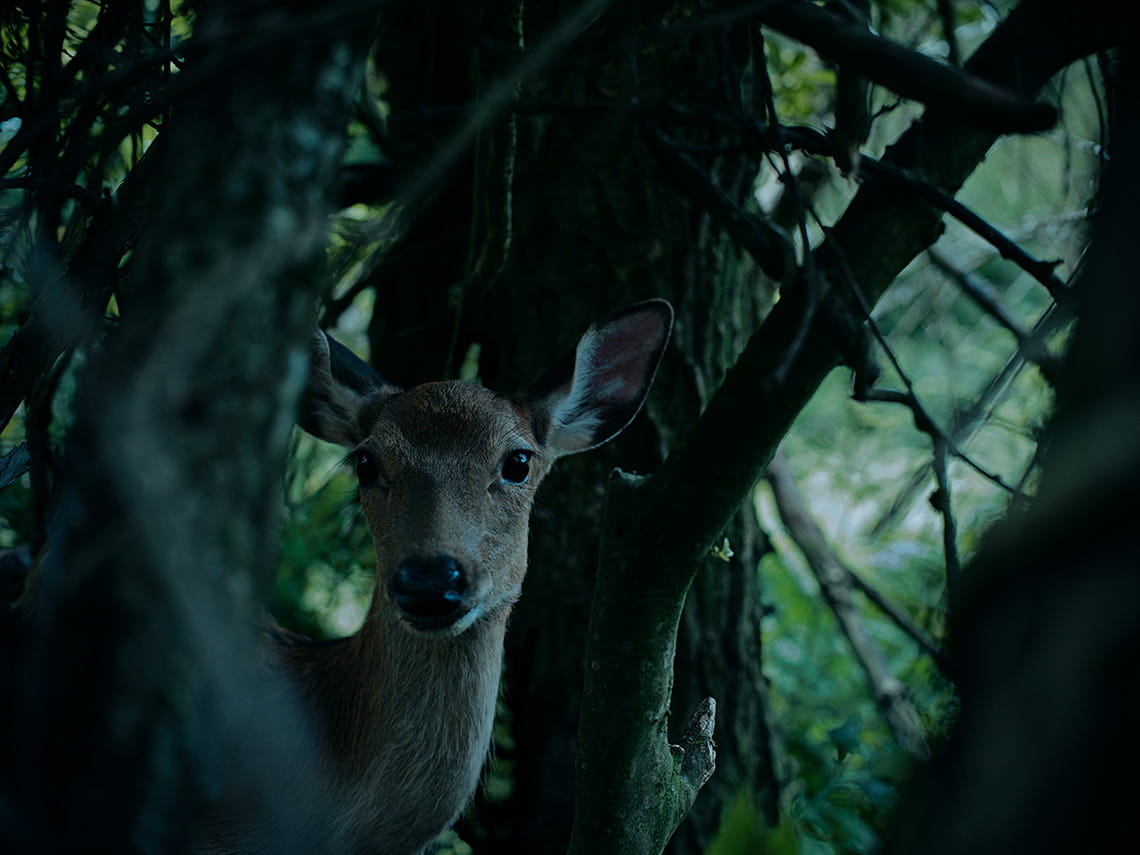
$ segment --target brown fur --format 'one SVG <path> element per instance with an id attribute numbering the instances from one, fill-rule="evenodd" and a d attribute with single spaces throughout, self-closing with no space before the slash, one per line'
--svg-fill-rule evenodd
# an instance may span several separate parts
<path id="1" fill-rule="evenodd" d="M 418 852 L 454 821 L 475 790 L 490 743 L 507 617 L 520 592 L 525 572 L 528 522 L 534 491 L 546 468 L 537 460 L 526 485 L 498 484 L 500 460 L 514 448 L 536 446 L 523 411 L 473 383 L 429 384 L 392 396 L 377 408 L 365 447 L 381 462 L 391 487 L 363 489 L 361 499 L 377 548 L 377 581 L 368 615 L 360 631 L 347 639 L 322 644 L 277 628 L 266 633 L 261 657 L 266 668 L 287 675 L 314 723 L 320 758 L 317 779 L 326 781 L 332 812 L 326 837 L 343 851 L 405 855 Z M 461 561 L 479 598 L 479 615 L 461 632 L 424 633 L 407 624 L 387 593 L 391 575 L 408 555 L 442 552 Z"/>

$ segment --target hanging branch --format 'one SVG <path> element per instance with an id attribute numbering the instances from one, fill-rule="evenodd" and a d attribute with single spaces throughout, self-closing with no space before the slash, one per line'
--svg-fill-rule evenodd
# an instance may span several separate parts
<path id="1" fill-rule="evenodd" d="M 957 524 L 953 513 L 951 488 L 947 464 L 947 441 L 941 436 L 933 436 L 933 459 L 932 466 L 937 486 L 937 490 L 931 498 L 931 505 L 943 517 L 943 546 L 945 558 L 945 571 L 948 599 L 952 603 L 956 600 L 961 569 L 960 560 L 957 548 Z"/>
<path id="2" fill-rule="evenodd" d="M 812 519 L 795 485 L 782 455 L 778 451 L 768 466 L 766 477 L 771 487 L 780 516 L 790 536 L 799 548 L 817 580 L 822 592 L 871 688 L 875 703 L 899 744 L 910 753 L 924 759 L 929 757 L 929 747 L 918 715 L 907 697 L 904 684 L 893 675 L 883 652 L 871 637 L 852 599 L 851 573 L 845 568 L 827 545 L 825 536 Z"/>

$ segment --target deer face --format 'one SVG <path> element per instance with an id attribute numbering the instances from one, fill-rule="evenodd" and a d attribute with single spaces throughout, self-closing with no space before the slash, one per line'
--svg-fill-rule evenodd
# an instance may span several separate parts
<path id="1" fill-rule="evenodd" d="M 547 468 L 547 454 L 535 437 L 527 411 L 472 383 L 431 383 L 386 396 L 375 409 L 375 424 L 353 453 L 362 504 L 377 548 L 378 585 L 385 598 L 384 606 L 408 627 L 419 632 L 459 634 L 484 615 L 496 615 L 518 600 L 526 567 L 528 524 L 536 488 Z"/>
<path id="2" fill-rule="evenodd" d="M 616 435 L 634 418 L 643 403 L 669 335 L 673 311 L 662 301 L 647 301 L 614 314 L 588 328 L 572 356 L 547 373 L 522 402 L 512 402 L 470 382 L 430 383 L 404 390 L 387 383 L 341 345 L 319 332 L 315 338 L 309 388 L 299 422 L 314 435 L 352 448 L 364 509 L 378 550 L 378 592 L 373 606 L 414 632 L 457 636 L 484 617 L 504 619 L 519 595 L 526 567 L 527 533 L 535 489 L 556 458 L 595 447 Z"/>

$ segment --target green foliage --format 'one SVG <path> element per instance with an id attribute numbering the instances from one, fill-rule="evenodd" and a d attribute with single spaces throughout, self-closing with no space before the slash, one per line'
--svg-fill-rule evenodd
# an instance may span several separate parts
<path id="1" fill-rule="evenodd" d="M 826 116 L 830 109 L 836 72 L 798 42 L 771 31 L 765 33 L 768 69 L 777 111 L 785 123 L 794 124 L 803 123 L 818 124 L 821 116 Z"/>
<path id="2" fill-rule="evenodd" d="M 364 620 L 374 578 L 373 547 L 357 503 L 355 477 L 339 464 L 343 451 L 297 432 L 286 488 L 286 506 L 278 568 L 271 592 L 270 608 L 276 619 L 288 627 L 317 638 L 338 637 L 354 632 Z"/>
<path id="3" fill-rule="evenodd" d="M 32 512 L 32 500 L 29 479 L 25 476 L 14 483 L 0 490 L 0 549 L 6 549 L 30 542 L 34 531 L 34 522 Z M 0 456 L 11 450 L 4 445 L 0 445 Z"/>
<path id="4" fill-rule="evenodd" d="M 786 786 L 783 794 L 786 822 L 794 829 L 800 853 L 874 852 L 893 806 L 897 787 L 909 763 L 879 715 L 861 669 L 857 667 L 813 576 L 800 562 L 794 547 L 785 541 L 765 497 L 761 499 L 762 515 L 776 538 L 778 553 L 765 557 L 762 567 L 773 608 L 764 625 L 772 711 L 783 739 Z M 870 632 L 886 653 L 896 675 L 905 683 L 930 735 L 946 730 L 956 704 L 952 689 L 923 654 L 888 621 L 869 608 L 863 613 Z M 926 608 L 901 595 L 896 603 L 913 614 L 926 613 L 928 630 L 934 630 L 942 615 L 940 573 L 932 547 L 926 556 L 912 556 L 909 567 L 890 576 Z"/>
<path id="5" fill-rule="evenodd" d="M 798 847 L 794 825 L 786 819 L 775 828 L 768 828 L 760 811 L 751 797 L 742 793 L 728 806 L 717 834 L 706 851 L 706 855 L 796 855 Z"/>

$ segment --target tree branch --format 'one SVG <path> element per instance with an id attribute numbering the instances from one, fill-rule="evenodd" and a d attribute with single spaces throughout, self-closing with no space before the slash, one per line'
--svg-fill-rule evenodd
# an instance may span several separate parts
<path id="1" fill-rule="evenodd" d="M 929 757 L 929 748 L 918 714 L 906 696 L 905 686 L 891 672 L 884 654 L 871 637 L 852 599 L 851 573 L 841 563 L 828 546 L 823 533 L 810 517 L 781 454 L 777 453 L 767 468 L 767 477 L 781 518 L 789 534 L 799 548 L 820 585 L 821 590 L 868 681 L 877 707 L 901 746 L 910 753 L 922 758 Z"/>
<path id="2" fill-rule="evenodd" d="M 1041 261 L 1032 257 L 1016 243 L 976 213 L 947 193 L 905 170 L 895 168 L 891 165 L 864 157 L 863 161 L 875 175 L 889 182 L 896 182 L 952 216 L 994 247 L 1003 258 L 1012 261 L 1041 284 L 1054 299 L 1061 299 L 1068 286 L 1055 273 L 1057 262 Z"/>
<path id="3" fill-rule="evenodd" d="M 778 282 L 790 283 L 795 275 L 795 254 L 790 237 L 779 227 L 754 214 L 745 211 L 715 184 L 711 176 L 684 153 L 680 151 L 655 127 L 643 124 L 643 136 L 650 150 L 657 158 L 665 174 L 678 188 L 696 201 L 754 260 L 761 270 Z"/>
<path id="4" fill-rule="evenodd" d="M 1015 91 L 931 59 L 890 40 L 872 34 L 867 29 L 804 0 L 784 0 L 759 13 L 763 23 L 814 48 L 826 59 L 860 74 L 900 95 L 923 103 L 948 117 L 996 132 L 1006 133 L 1043 131 L 1056 123 L 1056 109 L 1046 104 L 1034 103 Z"/>
<path id="5" fill-rule="evenodd" d="M 859 591 L 903 632 L 913 640 L 922 652 L 931 657 L 944 675 L 953 677 L 953 664 L 942 649 L 937 645 L 905 614 L 888 601 L 850 568 L 844 565 L 845 570 L 849 576 L 851 584 Z"/>
<path id="6" fill-rule="evenodd" d="M 987 411 L 1024 365 L 1027 359 L 1019 348 L 990 380 L 978 395 L 953 411 L 946 434 L 953 447 L 964 447 L 982 422 L 987 418 Z M 896 497 L 891 506 L 873 526 L 870 533 L 870 537 L 876 537 L 901 513 L 909 507 L 915 495 L 930 476 L 928 463 L 917 470 Z M 1064 304 L 1053 304 L 1034 325 L 1030 332 L 1031 340 L 1042 342 L 1055 332 L 1072 317 L 1073 302 L 1077 292 L 1073 288 Z M 1022 493 L 1024 476 L 1014 488 L 1018 493 Z"/>
<path id="7" fill-rule="evenodd" d="M 577 742 L 576 805 L 569 855 L 623 855 L 660 852 L 690 808 L 698 792 L 711 775 L 716 762 L 711 742 L 715 702 L 708 698 L 696 712 L 679 749 L 669 744 L 668 725 L 677 630 L 688 585 L 678 591 L 675 578 L 644 589 L 637 569 L 646 556 L 642 539 L 626 536 L 648 480 L 617 471 L 608 483 L 597 581 L 592 602 L 586 661 L 587 672 Z"/>

